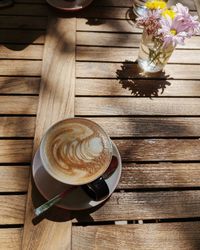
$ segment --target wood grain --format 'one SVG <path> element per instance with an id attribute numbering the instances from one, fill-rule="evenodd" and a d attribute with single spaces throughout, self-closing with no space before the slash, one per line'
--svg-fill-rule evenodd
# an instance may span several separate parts
<path id="1" fill-rule="evenodd" d="M 21 49 L 23 47 L 20 45 L 14 45 L 13 44 L 12 49 L 10 49 L 2 45 L 0 45 L 0 58 L 3 59 L 34 59 L 41 60 L 43 55 L 43 46 L 41 45 L 31 45 L 25 47 L 27 48 Z"/>
<path id="2" fill-rule="evenodd" d="M 184 250 L 198 250 L 200 243 L 200 229 L 200 222 L 184 222 L 182 223 L 167 223 L 136 225 L 113 225 L 91 226 L 83 227 L 79 226 L 77 227 L 73 227 L 73 235 L 72 241 L 73 243 L 72 248 L 75 250 L 100 250 L 105 248 L 105 245 L 107 250 L 111 250 L 115 249 L 120 250 L 158 250 L 162 249 L 167 250 L 175 250 L 179 249 Z"/>
<path id="3" fill-rule="evenodd" d="M 139 78 L 144 77 L 144 75 L 138 67 L 137 64 L 133 63 L 133 61 L 129 62 L 124 61 L 126 62 L 120 63 L 114 63 L 86 62 L 77 62 L 76 65 L 76 69 L 77 77 L 92 78 L 117 78 L 115 77 L 124 78 Z M 193 80 L 196 79 L 200 79 L 200 72 L 199 70 L 200 66 L 198 65 L 182 65 L 178 64 L 174 65 L 173 64 L 169 64 L 165 66 L 165 70 L 162 74 L 158 73 L 156 74 L 148 75 L 149 78 L 156 78 L 183 79 L 189 79 Z"/>
<path id="4" fill-rule="evenodd" d="M 0 205 L 1 203 L 0 210 L 0 224 L 7 224 L 5 225 L 12 224 L 23 224 L 24 220 L 24 214 L 26 198 L 26 195 L 8 195 L 10 196 L 4 195 L 0 195 Z"/>
<path id="5" fill-rule="evenodd" d="M 132 10 L 129 8 L 117 8 L 110 6 L 103 7 L 99 6 L 98 5 L 98 9 L 96 6 L 91 6 L 91 7 L 86 9 L 85 11 L 80 14 L 80 16 L 87 18 L 103 18 L 122 19 L 126 20 L 128 19 L 132 19 L 133 17 Z"/>
<path id="6" fill-rule="evenodd" d="M 35 117 L 0 117 L 0 137 L 32 137 L 34 136 L 35 126 Z"/>
<path id="7" fill-rule="evenodd" d="M 46 28 L 47 24 L 47 18 L 45 17 L 39 17 L 21 16 L 12 16 L 12 18 L 8 16 L 0 16 L 0 28 L 10 28 L 23 30 L 27 29 L 29 30 L 38 29 L 43 30 Z"/>
<path id="8" fill-rule="evenodd" d="M 15 77 L 9 76 L 11 77 L 0 77 L 0 93 L 3 94 L 38 94 L 39 92 L 40 77 Z"/>
<path id="9" fill-rule="evenodd" d="M 22 44 L 44 44 L 44 43 L 45 35 L 44 37 L 45 31 L 43 30 L 19 30 L 21 29 L 16 30 L 12 30 L 12 32 L 9 30 L 4 29 L 4 30 L 0 32 L 0 42 L 3 43 L 21 44 L 21 45 L 23 48 Z M 6 45 L 11 48 L 12 48 L 12 45 Z M 23 46 L 26 47 L 26 45 Z"/>
<path id="10" fill-rule="evenodd" d="M 146 118 L 130 117 L 88 117 L 92 120 L 100 125 L 107 132 L 109 136 L 117 138 L 130 137 L 134 138 L 139 137 L 151 137 L 149 138 L 158 137 L 199 137 L 200 135 L 200 118 L 188 118 L 184 117 L 176 118 L 177 117 L 169 118 L 166 117 L 162 118 L 159 117 L 155 118 L 151 117 Z"/>
<path id="11" fill-rule="evenodd" d="M 33 144 L 32 140 L 0 140 L 0 162 L 3 163 L 12 163 L 29 162 L 31 161 L 32 145 Z"/>
<path id="12" fill-rule="evenodd" d="M 76 95 L 79 96 L 122 96 L 181 96 L 188 96 L 195 97 L 200 96 L 200 80 L 170 80 L 172 79 L 166 80 L 162 80 L 140 79 L 137 80 L 133 79 L 124 80 L 122 79 L 85 79 L 81 78 L 76 80 Z"/>
<path id="13" fill-rule="evenodd" d="M 0 114 L 36 114 L 38 98 L 37 96 L 1 96 L 0 101 Z"/>
<path id="14" fill-rule="evenodd" d="M 97 115 L 105 116 L 124 115 L 122 116 L 129 115 L 140 115 L 138 116 L 147 115 L 159 115 L 163 116 L 176 115 L 182 115 L 186 116 L 199 115 L 200 113 L 200 101 L 196 98 L 185 98 L 187 99 L 181 98 L 152 98 L 154 99 L 146 98 L 129 98 L 121 97 L 123 98 L 103 97 L 77 97 L 75 104 L 75 112 L 77 116 L 82 115 L 89 116 L 87 115 L 93 116 L 91 115 L 99 116 Z"/>
<path id="15" fill-rule="evenodd" d="M 118 147 L 122 157 L 123 161 L 200 161 L 199 149 L 200 151 L 200 139 L 145 139 L 143 140 L 139 139 L 137 140 L 115 140 L 115 142 Z"/>
<path id="16" fill-rule="evenodd" d="M 94 5 L 97 6 L 110 6 L 127 7 L 132 7 L 133 1 L 131 0 L 101 0 L 100 2 L 98 1 L 94 1 Z M 180 0 L 179 1 L 179 2 L 189 7 L 191 11 L 196 9 L 194 3 L 194 1 Z M 177 1 L 175 0 L 168 0 L 168 3 L 171 7 L 172 3 L 173 5 L 177 3 Z"/>
<path id="17" fill-rule="evenodd" d="M 47 16 L 49 12 L 49 9 L 47 5 L 37 4 L 26 4 L 22 3 L 18 4 L 18 3 L 8 8 L 2 9 L 1 11 L 1 15 L 6 15 L 21 16 L 25 15 L 28 16 Z"/>
<path id="18" fill-rule="evenodd" d="M 132 61 L 136 61 L 138 57 L 139 48 L 117 48 L 105 47 L 107 48 L 101 47 L 92 47 L 78 46 L 77 49 L 77 54 L 76 59 L 80 61 L 87 61 L 118 62 L 124 62 L 125 60 Z M 169 63 L 190 64 L 200 64 L 200 50 L 195 50 L 192 54 L 191 50 L 182 50 L 175 49 L 175 50 L 169 60 Z M 199 41 L 200 43 L 200 39 L 199 37 Z"/>
<path id="19" fill-rule="evenodd" d="M 130 34 L 112 33 L 106 33 L 100 32 L 102 33 L 94 32 L 77 32 L 77 45 L 90 45 L 94 46 L 119 47 L 135 47 L 139 48 L 139 44 L 141 40 L 141 34 L 134 34 L 128 33 Z M 178 48 L 191 49 L 200 49 L 200 37 L 198 36 L 193 36 L 193 37 L 187 40 L 186 41 L 184 46 L 180 45 L 176 47 Z"/>
<path id="20" fill-rule="evenodd" d="M 0 75 L 3 76 L 40 76 L 41 74 L 41 69 L 42 63 L 41 61 L 17 60 L 1 60 Z M 12 64 L 12 67 L 9 66 Z"/>
<path id="21" fill-rule="evenodd" d="M 120 189 L 145 188 L 167 188 L 190 187 L 200 187 L 200 179 L 199 181 L 200 168 L 199 163 L 169 163 L 149 164 L 145 164 L 123 163 L 122 174 L 118 188 Z"/>
<path id="22" fill-rule="evenodd" d="M 47 32 L 47 36 L 44 51 L 44 55 L 42 73 L 42 79 L 40 93 L 39 104 L 37 116 L 35 140 L 34 141 L 34 153 L 38 147 L 42 136 L 47 129 L 54 123 L 66 117 L 74 116 L 75 74 L 75 48 L 76 26 L 76 18 L 57 18 L 52 16 L 49 21 L 49 26 Z M 32 225 L 32 219 L 34 216 L 31 192 L 32 188 L 30 180 L 26 209 L 25 223 L 22 246 L 22 250 L 37 250 L 71 249 L 71 221 L 59 223 L 45 219 L 36 225 Z M 47 115 L 47 110 L 50 115 Z"/>
<path id="23" fill-rule="evenodd" d="M 126 20 L 120 20 L 102 19 L 98 20 L 90 19 L 88 20 L 83 18 L 79 18 L 78 20 L 77 18 L 77 31 L 92 31 L 111 32 L 123 32 L 128 33 L 126 32 L 135 33 L 142 33 L 142 29 L 137 28 L 136 29 L 135 24 L 131 19 L 130 21 Z"/>
<path id="24" fill-rule="evenodd" d="M 28 187 L 28 183 L 30 168 L 29 166 L 0 166 L 0 192 L 23 192 L 27 191 Z"/>
<path id="25" fill-rule="evenodd" d="M 22 233 L 22 229 L 20 228 L 1 228 L 0 231 L 0 250 L 10 249 L 11 250 L 21 250 L 21 245 Z"/>
<path id="26" fill-rule="evenodd" d="M 89 215 L 85 213 L 77 213 L 78 222 L 105 221 L 118 221 L 146 219 L 188 218 L 199 217 L 200 215 L 200 190 L 192 190 L 190 191 L 172 191 L 140 192 L 129 192 L 113 193 L 109 200 L 102 206 L 94 212 L 90 211 Z"/>

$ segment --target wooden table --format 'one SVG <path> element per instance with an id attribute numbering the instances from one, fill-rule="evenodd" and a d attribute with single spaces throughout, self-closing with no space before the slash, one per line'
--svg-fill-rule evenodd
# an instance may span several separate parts
<path id="1" fill-rule="evenodd" d="M 0 55 L 1 59 L 0 70 L 0 231 L 0 250 L 13 249 L 51 250 L 71 249 L 75 250 L 112 249 L 128 250 L 133 249 L 200 250 L 200 244 L 200 120 L 200 37 L 196 36 L 189 40 L 184 47 L 178 47 L 171 58 L 164 74 L 145 79 L 139 73 L 136 62 L 139 43 L 142 31 L 134 26 L 130 0 L 96 0 L 90 7 L 74 15 L 61 15 L 50 10 L 44 0 L 16 0 L 16 4 L 10 8 L 0 10 L 0 40 L 1 44 Z M 42 135 L 49 126 L 56 121 L 71 116 L 86 117 L 100 124 L 108 133 L 119 148 L 123 161 L 123 170 L 121 180 L 116 190 L 108 201 L 96 211 L 89 211 L 82 213 L 69 213 L 57 209 L 51 211 L 40 221 L 35 221 L 33 226 L 32 187 L 29 175 L 32 157 L 36 150 Z M 200 13 L 200 4 L 198 0 L 182 1 L 189 5 L 191 11 Z"/>

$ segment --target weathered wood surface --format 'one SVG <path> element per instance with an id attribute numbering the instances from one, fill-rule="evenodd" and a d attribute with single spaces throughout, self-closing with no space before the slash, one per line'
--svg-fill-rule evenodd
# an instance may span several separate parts
<path id="1" fill-rule="evenodd" d="M 20 228 L 1 228 L 0 231 L 0 249 L 3 250 L 8 249 L 17 250 L 21 250 L 20 245 L 21 245 L 22 233 L 22 229 Z"/>
<path id="2" fill-rule="evenodd" d="M 44 133 L 51 125 L 60 120 L 67 117 L 74 116 L 75 74 L 75 40 L 76 18 L 56 18 L 56 16 L 50 16 L 49 23 L 44 51 L 42 74 L 42 80 L 40 90 L 39 103 L 37 115 L 35 139 L 34 140 L 34 149 L 33 154 L 34 154 L 39 145 L 41 138 Z M 26 209 L 25 222 L 22 245 L 22 250 L 37 250 L 71 249 L 71 221 L 61 223 L 52 221 L 45 219 L 36 225 L 33 225 L 32 220 L 34 214 L 31 194 L 32 186 L 30 180 Z"/>
<path id="3" fill-rule="evenodd" d="M 33 141 L 31 140 L 14 140 L 8 139 L 10 140 L 2 140 L 4 139 L 0 140 L 0 162 L 3 163 L 19 163 L 24 162 L 22 163 L 27 163 L 31 161 L 31 157 L 32 151 Z"/>
<path id="4" fill-rule="evenodd" d="M 8 16 L 0 16 L 0 28 L 8 28 L 24 30 L 26 29 L 31 30 L 38 29 L 43 30 L 46 28 L 47 24 L 47 19 L 46 17 L 42 17 L 24 16 L 12 16 L 12 18 Z"/>
<path id="5" fill-rule="evenodd" d="M 117 221 L 148 219 L 187 218 L 198 217 L 200 216 L 200 190 L 180 191 L 157 191 L 155 192 L 146 191 L 144 192 L 123 192 L 119 193 L 115 192 L 106 203 L 94 212 L 89 212 L 89 214 L 79 213 L 77 217 L 74 222 L 79 222 L 104 221 Z"/>
<path id="6" fill-rule="evenodd" d="M 136 61 L 138 57 L 138 48 L 126 48 L 96 47 L 92 47 L 78 46 L 77 49 L 77 54 L 76 59 L 80 61 L 87 61 L 118 62 L 123 62 L 127 60 L 130 61 Z M 190 64 L 199 64 L 200 62 L 200 50 L 194 50 L 194 51 L 182 49 L 180 50 L 176 49 L 172 55 L 169 60 L 169 63 L 176 63 L 183 64 L 181 63 Z M 200 42 L 200 36 L 199 38 L 199 44 Z"/>
<path id="7" fill-rule="evenodd" d="M 128 161 L 188 161 L 186 160 L 193 161 L 200 161 L 200 156 L 199 152 L 200 148 L 200 140 L 198 139 L 154 139 L 143 140 L 137 139 L 139 140 L 113 140 L 119 148 L 123 160 Z"/>
<path id="8" fill-rule="evenodd" d="M 44 44 L 45 36 L 45 31 L 43 30 L 19 30 L 21 29 L 16 30 L 12 30 L 12 32 L 8 29 L 9 30 L 4 29 L 3 32 L 0 33 L 0 41 L 1 43 L 24 44 L 28 43 L 29 44 Z M 7 46 L 11 47 L 14 45 L 8 45 Z M 20 46 L 23 48 L 23 45 Z"/>
<path id="9" fill-rule="evenodd" d="M 35 117 L 0 117 L 0 137 L 32 137 L 34 136 L 35 126 Z"/>
<path id="10" fill-rule="evenodd" d="M 110 63 L 106 62 L 102 63 L 98 62 L 77 62 L 76 65 L 76 69 L 77 77 L 92 78 L 118 78 L 116 77 L 123 78 L 142 78 L 142 73 L 138 68 L 137 64 L 132 61 L 131 62 L 115 63 Z M 167 80 L 167 78 L 172 79 L 191 79 L 189 80 L 199 79 L 200 77 L 199 65 L 192 65 L 191 68 L 189 64 L 185 65 L 178 64 L 174 65 L 173 64 L 169 64 L 167 65 L 166 65 L 164 73 L 160 74 L 155 74 L 149 75 L 149 78 L 163 78 Z"/>
<path id="11" fill-rule="evenodd" d="M 11 77 L 0 77 L 0 93 L 3 94 L 37 94 L 39 93 L 39 89 L 40 77 L 15 77 L 9 76 Z"/>
<path id="12" fill-rule="evenodd" d="M 40 61 L 19 60 L 18 60 L 1 60 L 0 75 L 5 76 L 40 76 L 41 74 L 41 70 L 42 62 Z M 12 65 L 12 67 L 9 66 Z"/>
<path id="13" fill-rule="evenodd" d="M 72 249 L 75 250 L 94 250 L 92 249 L 100 250 L 105 248 L 105 245 L 107 250 L 111 250 L 115 249 L 122 250 L 122 249 L 127 250 L 153 250 L 157 249 L 158 250 L 162 249 L 167 250 L 175 250 L 179 249 L 186 250 L 198 250 L 200 243 L 200 227 L 199 222 L 185 222 L 181 223 L 162 223 L 156 224 L 134 225 L 126 225 L 122 226 L 118 225 L 92 226 L 80 227 L 82 226 L 73 227 Z"/>
<path id="14" fill-rule="evenodd" d="M 132 48 L 136 47 L 139 48 L 139 44 L 141 40 L 141 34 L 133 34 L 129 33 L 129 34 L 114 33 L 110 33 L 86 32 L 77 32 L 77 45 L 89 45 L 96 46 L 117 47 L 127 47 Z M 195 36 L 190 39 L 186 40 L 185 45 L 181 45 L 177 46 L 177 48 L 186 49 L 199 49 L 200 47 L 200 38 L 199 36 Z"/>
<path id="15" fill-rule="evenodd" d="M 38 101 L 38 97 L 36 96 L 1 96 L 0 101 L 0 114 L 36 114 Z"/>
<path id="16" fill-rule="evenodd" d="M 76 80 L 76 95 L 79 96 L 139 96 L 148 96 L 148 97 L 152 96 L 156 97 L 157 96 L 168 96 L 166 97 L 172 96 L 177 97 L 181 96 L 186 97 L 200 97 L 200 80 L 170 80 L 172 79 L 165 80 L 137 79 L 139 80 L 131 79 L 126 80 L 120 79 L 87 79 L 81 78 Z"/>
<path id="17" fill-rule="evenodd" d="M 149 115 L 174 116 L 180 116 L 178 115 L 187 116 L 192 116 L 200 114 L 200 103 L 198 98 L 152 98 L 154 99 L 146 98 L 124 98 L 102 97 L 77 97 L 75 104 L 76 115 L 95 116 L 114 116 L 119 115 L 121 116 L 136 115 L 140 116 L 145 115 L 151 116 Z M 112 90 L 110 90 L 110 95 L 112 94 Z"/>
<path id="18" fill-rule="evenodd" d="M 123 163 L 122 175 L 119 184 L 117 188 L 121 189 L 150 188 L 168 188 L 189 187 L 200 187 L 200 178 L 199 180 L 200 168 L 199 163 L 170 163 L 148 164 Z"/>
<path id="19" fill-rule="evenodd" d="M 13 44 L 12 49 L 10 49 L 6 47 L 1 45 L 0 48 L 1 53 L 0 54 L 0 58 L 3 59 L 34 59 L 41 60 L 43 55 L 43 46 L 41 45 L 30 45 L 23 49 L 20 48 L 23 46 L 19 45 L 14 45 Z"/>
<path id="20" fill-rule="evenodd" d="M 7 224 L 5 225 L 12 224 L 23 224 L 24 222 L 24 213 L 25 209 L 26 195 L 0 195 L 0 205 L 1 203 L 0 210 L 0 224 Z"/>
<path id="21" fill-rule="evenodd" d="M 28 181 L 30 169 L 30 166 L 22 166 L 18 165 L 20 166 L 0 166 L 0 192 L 26 192 L 28 188 Z M 12 202 L 12 197 L 11 200 Z"/>

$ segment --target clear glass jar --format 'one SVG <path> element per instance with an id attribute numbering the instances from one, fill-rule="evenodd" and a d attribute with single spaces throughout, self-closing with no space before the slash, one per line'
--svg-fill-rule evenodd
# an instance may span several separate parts
<path id="1" fill-rule="evenodd" d="M 140 45 L 139 53 L 137 62 L 139 66 L 143 71 L 151 73 L 162 71 L 164 67 L 168 61 L 175 48 L 175 47 L 171 46 L 173 45 L 163 48 L 163 42 L 159 39 L 147 34 L 147 33 L 144 28 L 141 42 Z"/>

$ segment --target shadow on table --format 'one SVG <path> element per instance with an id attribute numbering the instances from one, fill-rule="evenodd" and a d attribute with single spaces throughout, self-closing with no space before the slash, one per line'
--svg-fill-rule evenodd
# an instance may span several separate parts
<path id="1" fill-rule="evenodd" d="M 104 205 L 105 202 L 104 202 L 98 206 L 95 207 L 90 209 L 79 211 L 71 211 L 61 208 L 54 206 L 39 216 L 32 219 L 32 223 L 35 225 L 39 224 L 43 219 L 46 219 L 57 222 L 61 222 L 73 220 L 76 222 L 93 222 L 94 220 L 90 214 L 94 212 Z M 33 207 L 35 208 L 43 204 L 46 200 L 41 194 L 37 188 L 32 177 L 32 199 Z"/>
<path id="2" fill-rule="evenodd" d="M 122 63 L 121 68 L 116 71 L 117 79 L 119 80 L 119 84 L 121 84 L 122 88 L 127 89 L 132 93 L 130 94 L 134 96 L 145 97 L 149 97 L 158 96 L 163 94 L 166 87 L 171 85 L 171 84 L 168 80 L 170 79 L 169 75 L 166 75 L 164 71 L 156 73 L 144 73 L 139 67 L 136 60 L 135 62 L 130 61 L 126 61 Z"/>

